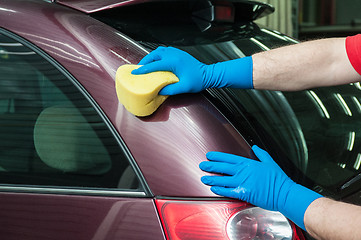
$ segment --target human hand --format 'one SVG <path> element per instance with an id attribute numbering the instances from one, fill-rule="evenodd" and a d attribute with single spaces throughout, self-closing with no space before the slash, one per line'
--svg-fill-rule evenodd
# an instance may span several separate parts
<path id="1" fill-rule="evenodd" d="M 205 89 L 210 88 L 235 87 L 236 88 L 253 88 L 252 75 L 252 58 L 248 57 L 209 65 L 202 63 L 189 54 L 179 49 L 171 47 L 159 47 L 150 53 L 142 59 L 139 63 L 142 67 L 132 71 L 132 74 L 144 74 L 156 71 L 171 71 L 179 78 L 179 82 L 165 86 L 159 93 L 161 95 L 172 95 L 184 93 L 192 93 L 199 92 Z"/>
<path id="2" fill-rule="evenodd" d="M 260 161 L 258 161 L 230 154 L 218 152 L 211 152 L 207 153 L 207 158 L 211 161 L 205 161 L 200 164 L 200 168 L 205 171 L 214 173 L 225 174 L 228 176 L 205 176 L 200 179 L 204 184 L 211 185 L 211 190 L 216 194 L 245 201 L 265 209 L 279 211 L 302 228 L 305 229 L 303 220 L 304 214 L 308 206 L 316 199 L 322 196 L 292 181 L 274 161 L 268 153 L 257 146 L 251 148 Z"/>

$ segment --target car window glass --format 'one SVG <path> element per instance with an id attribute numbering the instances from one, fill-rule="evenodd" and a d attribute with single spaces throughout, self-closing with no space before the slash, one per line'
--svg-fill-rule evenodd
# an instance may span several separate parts
<path id="1" fill-rule="evenodd" d="M 270 135 L 281 149 L 285 150 L 298 167 L 304 170 L 308 159 L 307 151 L 302 133 L 299 129 L 299 124 L 297 118 L 282 92 L 274 91 L 265 91 L 249 90 L 229 89 L 227 93 L 233 97 L 236 106 L 243 107 L 240 111 L 249 112 Z M 247 39 L 237 39 L 220 43 L 180 47 L 191 54 L 204 63 L 211 63 L 244 57 L 244 56 L 251 55 L 262 50 L 270 49 L 275 46 L 291 44 L 280 37 L 276 38 L 269 35 L 265 34 L 263 28 L 256 37 Z M 245 132 L 240 129 L 243 134 Z"/>
<path id="2" fill-rule="evenodd" d="M 256 91 L 248 90 L 244 91 L 233 89 L 228 90 L 238 104 L 243 107 L 262 128 L 267 134 L 277 145 L 277 150 L 286 154 L 305 175 L 319 185 L 333 189 L 339 185 L 345 183 L 352 177 L 360 173 L 361 160 L 360 145 L 360 108 L 361 96 L 358 88 L 359 84 L 354 84 L 335 87 L 320 88 L 297 92 Z"/>
<path id="3" fill-rule="evenodd" d="M 0 33 L 0 184 L 14 184 L 83 187 L 136 189 L 140 187 L 137 177 L 112 133 L 94 108 L 77 87 L 60 71 L 44 58 L 31 49 L 16 41 Z"/>
<path id="4" fill-rule="evenodd" d="M 256 134 L 260 136 L 262 142 L 269 147 L 268 151 L 275 157 L 277 162 L 283 166 L 290 166 L 289 161 L 303 173 L 292 172 L 294 178 L 303 183 L 310 186 L 321 186 L 333 191 L 361 172 L 361 156 L 360 145 L 361 129 L 359 125 L 361 115 L 361 88 L 359 83 L 340 86 L 320 88 L 294 92 L 268 91 L 233 89 L 225 89 L 228 98 L 232 99 L 233 106 L 231 120 L 235 126 L 241 126 L 238 131 L 245 133 L 243 126 L 236 123 L 246 117 Z M 234 40 L 223 44 L 218 43 L 206 46 L 196 46 L 183 48 L 203 62 L 210 63 L 232 59 L 243 55 L 250 55 L 260 51 L 294 43 L 295 41 L 286 36 L 280 35 L 262 28 L 257 36 L 247 39 Z M 248 129 L 246 135 L 251 133 Z"/>

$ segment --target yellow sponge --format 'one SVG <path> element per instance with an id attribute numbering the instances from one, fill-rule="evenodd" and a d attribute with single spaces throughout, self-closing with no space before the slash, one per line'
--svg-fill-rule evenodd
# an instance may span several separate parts
<path id="1" fill-rule="evenodd" d="M 166 85 L 178 82 L 179 80 L 176 75 L 170 72 L 166 71 L 161 71 L 140 75 L 134 75 L 130 72 L 135 69 L 140 67 L 140 65 L 135 65 L 127 64 L 119 67 L 116 73 L 116 90 L 119 101 L 123 104 L 128 111 L 137 116 L 146 116 L 150 115 L 165 101 L 168 96 L 158 95 L 158 92 Z"/>

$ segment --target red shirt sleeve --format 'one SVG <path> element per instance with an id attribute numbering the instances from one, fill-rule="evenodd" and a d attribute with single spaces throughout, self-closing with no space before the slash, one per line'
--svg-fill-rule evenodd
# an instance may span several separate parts
<path id="1" fill-rule="evenodd" d="M 351 64 L 357 72 L 361 75 L 361 34 L 357 34 L 359 35 L 351 36 L 347 37 L 346 40 L 346 51 Z"/>

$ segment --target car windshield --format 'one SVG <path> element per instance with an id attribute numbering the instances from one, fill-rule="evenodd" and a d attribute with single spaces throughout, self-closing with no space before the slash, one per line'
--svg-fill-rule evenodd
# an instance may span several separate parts
<path id="1" fill-rule="evenodd" d="M 232 89 L 210 90 L 204 94 L 216 105 L 251 145 L 258 144 L 269 152 L 286 172 L 291 177 L 298 182 L 319 191 L 325 191 L 335 194 L 339 189 L 346 188 L 354 182 L 353 177 L 360 173 L 361 159 L 361 132 L 358 127 L 361 115 L 361 87 L 359 83 L 341 86 L 320 88 L 296 92 L 265 91 Z M 201 61 L 208 64 L 248 56 L 258 52 L 298 42 L 291 38 L 274 31 L 263 28 L 252 22 L 240 21 L 229 23 L 216 24 L 205 30 L 199 27 L 198 23 L 185 18 L 181 21 L 166 22 L 160 27 L 152 21 L 139 20 L 120 13 L 126 11 L 117 9 L 92 15 L 96 18 L 110 25 L 131 37 L 150 50 L 162 45 L 177 47 L 186 51 Z"/>

